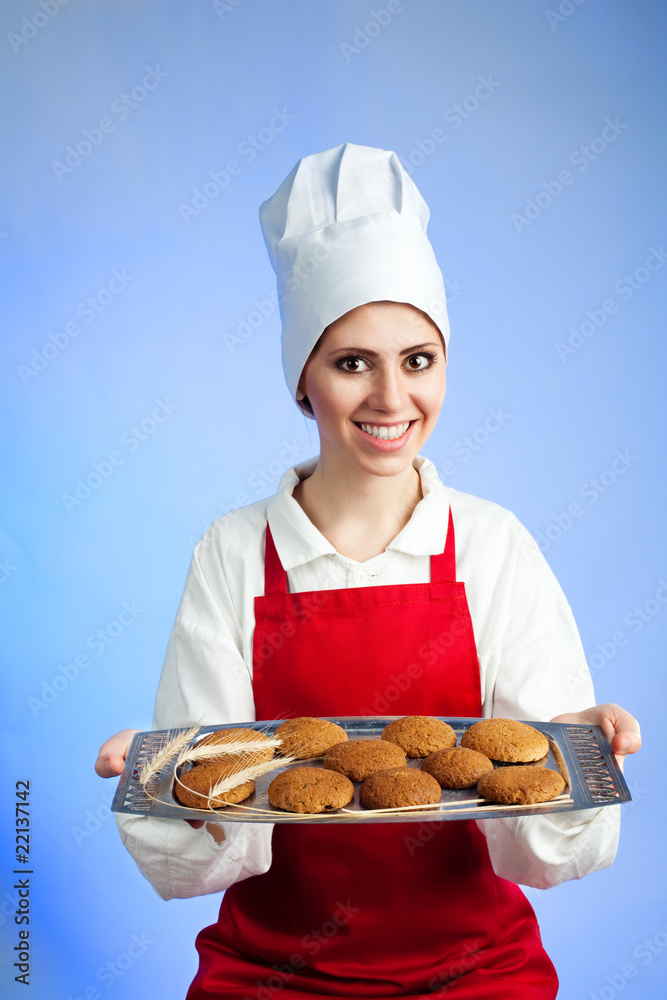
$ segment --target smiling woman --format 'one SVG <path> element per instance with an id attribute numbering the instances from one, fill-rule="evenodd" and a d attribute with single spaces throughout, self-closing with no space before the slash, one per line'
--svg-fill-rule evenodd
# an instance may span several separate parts
<path id="1" fill-rule="evenodd" d="M 302 159 L 259 213 L 278 281 L 285 375 L 295 402 L 318 424 L 320 455 L 286 472 L 277 495 L 218 519 L 198 543 L 167 653 L 155 707 L 155 728 L 296 717 L 358 716 L 389 699 L 396 714 L 550 720 L 602 724 L 620 755 L 639 746 L 637 722 L 615 706 L 594 707 L 589 673 L 569 607 L 535 542 L 507 510 L 443 486 L 432 463 L 418 454 L 434 428 L 444 399 L 449 334 L 442 277 L 425 232 L 429 210 L 393 152 L 348 144 Z M 166 898 L 226 890 L 217 922 L 197 936 L 200 965 L 187 1000 L 264 995 L 279 989 L 283 998 L 421 996 L 452 983 L 459 1000 L 553 1000 L 558 989 L 556 973 L 542 946 L 535 914 L 516 883 L 545 888 L 610 865 L 617 845 L 618 807 L 584 813 L 442 823 L 438 835 L 414 852 L 403 823 L 343 826 L 216 824 L 123 815 L 118 821 L 124 842 L 159 893 Z M 106 776 L 120 772 L 129 741 L 127 730 L 102 747 L 97 771 Z M 319 934 L 325 937 L 314 951 L 305 944 Z M 350 915 L 343 926 L 336 918 L 343 906 Z"/>
<path id="2" fill-rule="evenodd" d="M 446 357 L 443 340 L 435 324 L 419 310 L 409 304 L 386 301 L 364 304 L 343 315 L 325 330 L 304 367 L 297 394 L 316 419 L 320 441 L 320 456 L 314 473 L 297 485 L 293 495 L 310 519 L 341 553 L 362 562 L 381 553 L 408 521 L 416 502 L 422 498 L 420 478 L 412 463 L 435 427 L 444 398 Z M 350 517 L 340 517 L 348 507 Z"/>

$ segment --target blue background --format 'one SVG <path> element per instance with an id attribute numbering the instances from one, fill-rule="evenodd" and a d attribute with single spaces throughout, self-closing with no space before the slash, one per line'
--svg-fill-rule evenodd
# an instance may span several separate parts
<path id="1" fill-rule="evenodd" d="M 24 995 L 14 980 L 13 799 L 15 781 L 30 778 L 33 828 L 32 998 L 182 998 L 196 967 L 194 934 L 216 916 L 219 898 L 161 902 L 124 851 L 108 808 L 114 786 L 92 772 L 99 744 L 118 728 L 149 728 L 161 663 L 195 541 L 220 513 L 272 493 L 283 470 L 317 451 L 307 423 L 291 402 L 282 380 L 273 277 L 257 219 L 258 210 L 300 157 L 348 141 L 396 150 L 432 209 L 429 233 L 450 291 L 451 348 L 447 399 L 438 429 L 425 450 L 455 487 L 507 505 L 536 534 L 572 605 L 595 678 L 598 701 L 618 701 L 643 723 L 645 749 L 625 769 L 636 801 L 625 808 L 620 851 L 613 868 L 546 892 L 528 890 L 567 998 L 662 997 L 667 971 L 663 786 L 664 676 L 667 562 L 664 545 L 664 203 L 665 7 L 655 2 L 483 0 L 385 2 L 81 0 L 5 0 L 0 33 L 4 136 L 0 251 L 4 287 L 1 403 L 5 445 L 0 567 L 5 705 L 0 912 L 6 997 Z M 484 429 L 490 410 L 504 414 L 495 430 Z M 231 159 L 241 166 L 236 176 L 219 175 Z"/>

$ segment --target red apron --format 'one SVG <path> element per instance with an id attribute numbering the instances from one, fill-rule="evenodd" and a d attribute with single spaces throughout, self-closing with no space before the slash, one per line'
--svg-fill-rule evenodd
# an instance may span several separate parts
<path id="1" fill-rule="evenodd" d="M 554 1000 L 559 982 L 542 945 L 534 912 L 519 887 L 494 875 L 485 839 L 473 821 L 436 821 L 353 826 L 284 824 L 273 827 L 271 870 L 235 884 L 224 895 L 218 922 L 197 935 L 200 966 L 186 999 L 234 998 L 238 1000 L 282 1000 L 330 997 L 358 998 L 452 996 L 460 1000 Z M 482 714 L 478 660 L 464 583 L 456 581 L 454 532 L 451 513 L 444 553 L 431 557 L 431 582 L 287 594 L 287 579 L 267 525 L 264 597 L 255 598 L 254 668 L 253 685 L 257 719 L 315 716 L 379 715 L 375 706 L 391 703 L 391 713 L 478 717 Z"/>

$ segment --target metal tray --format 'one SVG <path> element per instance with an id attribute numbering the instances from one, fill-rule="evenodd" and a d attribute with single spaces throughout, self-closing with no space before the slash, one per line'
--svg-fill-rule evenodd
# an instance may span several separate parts
<path id="1" fill-rule="evenodd" d="M 164 748 L 182 729 L 162 730 L 137 734 L 131 743 L 124 773 L 119 783 L 112 805 L 113 812 L 148 815 L 154 817 L 253 823 L 357 823 L 438 821 L 532 815 L 594 808 L 632 800 L 629 789 L 617 765 L 608 740 L 600 727 L 539 722 L 528 722 L 547 736 L 550 745 L 547 766 L 560 772 L 566 781 L 564 793 L 556 799 L 535 805 L 505 806 L 478 800 L 476 788 L 461 790 L 443 790 L 440 805 L 401 811 L 387 810 L 368 812 L 359 802 L 359 787 L 356 783 L 354 800 L 345 809 L 323 814 L 294 814 L 272 807 L 268 801 L 267 787 L 284 766 L 257 779 L 255 792 L 241 804 L 220 809 L 194 809 L 180 805 L 173 797 L 173 777 L 176 754 L 143 787 L 138 778 L 142 766 Z M 346 731 L 349 739 L 378 739 L 384 727 L 396 717 L 328 717 Z M 202 726 L 188 745 L 193 744 L 206 734 L 220 729 L 253 728 L 271 736 L 283 720 Z M 478 719 L 440 717 L 453 727 L 459 737 Z M 321 766 L 321 759 L 298 762 L 290 766 Z M 420 760 L 408 760 L 409 767 L 419 767 Z"/>

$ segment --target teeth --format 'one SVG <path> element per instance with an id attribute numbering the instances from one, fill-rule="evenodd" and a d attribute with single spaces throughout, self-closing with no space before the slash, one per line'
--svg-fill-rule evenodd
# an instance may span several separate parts
<path id="1" fill-rule="evenodd" d="M 392 440 L 402 436 L 409 429 L 410 421 L 405 423 L 388 427 L 384 425 L 361 424 L 362 429 L 367 433 L 373 437 L 385 440 Z"/>

